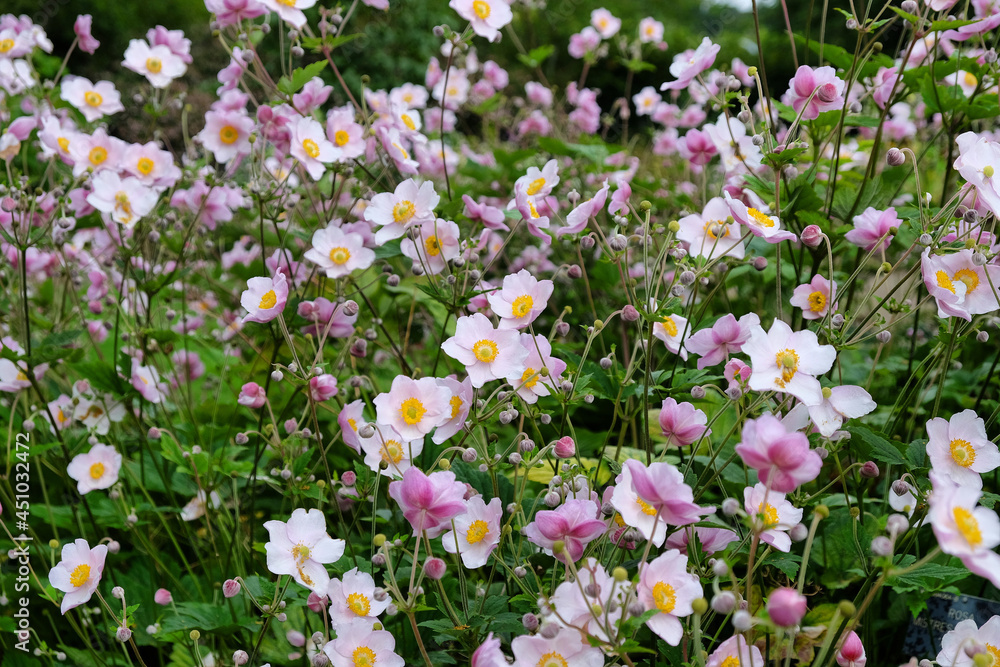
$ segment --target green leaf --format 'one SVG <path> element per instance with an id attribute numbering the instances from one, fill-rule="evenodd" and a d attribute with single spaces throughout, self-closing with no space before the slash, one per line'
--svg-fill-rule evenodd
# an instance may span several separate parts
<path id="1" fill-rule="evenodd" d="M 304 67 L 296 69 L 292 74 L 291 80 L 287 77 L 283 77 L 278 81 L 277 88 L 283 93 L 290 96 L 297 92 L 302 88 L 313 78 L 317 76 L 327 65 L 327 61 L 318 61 Z"/>
<path id="2" fill-rule="evenodd" d="M 518 57 L 521 63 L 530 68 L 534 68 L 539 67 L 541 63 L 554 53 L 555 49 L 555 45 L 544 45 L 531 50 L 528 54 L 519 54 Z"/>
<path id="3" fill-rule="evenodd" d="M 927 439 L 919 439 L 912 442 L 907 446 L 906 457 L 912 468 L 922 468 L 927 467 L 926 445 Z"/>
<path id="4" fill-rule="evenodd" d="M 324 53 L 324 50 L 332 51 L 341 46 L 361 37 L 361 32 L 356 34 L 344 35 L 339 36 L 329 35 L 323 38 L 315 37 L 303 37 L 301 41 L 303 48 L 307 49 L 314 53 Z"/>
<path id="5" fill-rule="evenodd" d="M 898 592 L 923 591 L 931 592 L 939 590 L 969 576 L 971 572 L 963 566 L 953 566 L 934 563 L 928 563 L 911 572 L 889 578 L 887 584 Z"/>
<path id="6" fill-rule="evenodd" d="M 375 255 L 376 259 L 387 259 L 393 257 L 402 255 L 401 248 L 401 239 L 396 239 L 381 245 L 375 248 Z"/>
<path id="7" fill-rule="evenodd" d="M 846 430 L 852 434 L 852 445 L 857 453 L 859 459 L 872 459 L 895 465 L 907 466 L 907 461 L 896 447 L 882 434 L 874 432 L 863 426 L 849 426 Z"/>

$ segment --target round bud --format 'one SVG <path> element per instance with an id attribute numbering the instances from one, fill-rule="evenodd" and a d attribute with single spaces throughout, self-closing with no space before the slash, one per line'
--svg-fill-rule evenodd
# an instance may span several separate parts
<path id="1" fill-rule="evenodd" d="M 730 591 L 723 591 L 716 595 L 712 598 L 711 605 L 713 610 L 720 614 L 728 615 L 735 610 L 737 602 L 735 594 Z"/>
<path id="2" fill-rule="evenodd" d="M 728 517 L 734 516 L 740 510 L 740 504 L 738 500 L 734 498 L 727 498 L 722 501 L 721 507 L 723 514 Z"/>
<path id="3" fill-rule="evenodd" d="M 860 472 L 861 476 L 870 479 L 878 477 L 880 471 L 876 463 L 869 460 L 862 465 Z"/>
<path id="4" fill-rule="evenodd" d="M 761 271 L 765 270 L 768 266 L 768 262 L 766 258 L 762 256 L 756 256 L 753 261 L 753 265 L 756 270 Z"/>
<path id="5" fill-rule="evenodd" d="M 732 622 L 734 629 L 740 632 L 744 632 L 748 630 L 752 627 L 752 617 L 748 611 L 741 609 L 733 613 Z"/>
<path id="6" fill-rule="evenodd" d="M 887 164 L 892 167 L 897 167 L 903 165 L 907 159 L 905 155 L 899 148 L 892 147 L 887 151 L 886 158 Z"/>
<path id="7" fill-rule="evenodd" d="M 615 581 L 621 583 L 627 580 L 628 576 L 627 570 L 623 567 L 620 566 L 613 568 L 612 575 Z"/>
<path id="8" fill-rule="evenodd" d="M 875 337 L 878 342 L 882 344 L 885 344 L 889 342 L 891 338 L 891 334 L 888 330 L 884 330 L 877 333 Z"/>
<path id="9" fill-rule="evenodd" d="M 857 612 L 855 605 L 851 601 L 843 600 L 838 603 L 838 610 L 843 617 L 848 618 L 853 618 Z"/>
<path id="10" fill-rule="evenodd" d="M 808 528 L 802 523 L 797 523 L 788 533 L 793 542 L 800 542 L 804 540 L 808 537 Z"/>
<path id="11" fill-rule="evenodd" d="M 817 505 L 814 509 L 814 513 L 822 519 L 828 518 L 829 514 L 829 508 L 824 505 Z"/>
<path id="12" fill-rule="evenodd" d="M 704 615 L 708 610 L 708 602 L 704 597 L 700 597 L 692 601 L 692 609 L 694 614 L 700 615 Z"/>
<path id="13" fill-rule="evenodd" d="M 989 334 L 985 331 L 979 331 L 976 337 L 977 341 L 981 343 L 986 343 L 989 339 Z"/>
<path id="14" fill-rule="evenodd" d="M 539 621 L 538 617 L 534 614 L 529 612 L 522 616 L 522 624 L 529 632 L 533 632 L 537 629 L 539 625 Z"/>

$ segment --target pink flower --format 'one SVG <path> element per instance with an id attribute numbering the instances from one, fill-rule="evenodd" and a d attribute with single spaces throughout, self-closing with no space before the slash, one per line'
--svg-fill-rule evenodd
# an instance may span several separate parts
<path id="1" fill-rule="evenodd" d="M 278 271 L 273 279 L 266 277 L 255 277 L 248 280 L 248 288 L 241 294 L 241 305 L 249 312 L 242 320 L 244 324 L 250 322 L 266 323 L 278 317 L 285 307 L 289 293 L 288 283 L 283 272 Z"/>
<path id="2" fill-rule="evenodd" d="M 674 314 L 665 316 L 662 321 L 653 323 L 653 335 L 664 343 L 668 350 L 686 360 L 688 355 L 686 340 L 691 334 L 690 327 L 687 319 L 679 315 Z"/>
<path id="3" fill-rule="evenodd" d="M 467 504 L 465 500 L 466 484 L 457 481 L 454 473 L 450 471 L 437 471 L 428 476 L 417 468 L 411 466 L 403 475 L 402 479 L 390 483 L 388 492 L 391 498 L 397 502 L 413 529 L 413 535 L 419 538 L 424 531 L 429 538 L 437 537 L 450 527 L 450 520 L 466 511 Z"/>
<path id="4" fill-rule="evenodd" d="M 582 29 L 579 33 L 572 34 L 569 41 L 568 52 L 573 58 L 580 59 L 584 58 L 588 53 L 592 53 L 601 43 L 601 36 L 594 28 L 587 26 Z"/>
<path id="5" fill-rule="evenodd" d="M 776 319 L 767 333 L 760 327 L 755 327 L 749 339 L 743 346 L 743 351 L 751 357 L 752 374 L 749 381 L 750 388 L 756 391 L 773 391 L 789 393 L 808 405 L 818 405 L 823 399 L 822 388 L 815 376 L 825 373 L 831 368 L 836 357 L 835 347 L 828 345 L 820 345 L 814 332 L 806 330 L 795 332 L 785 323 Z"/>
<path id="6" fill-rule="evenodd" d="M 1000 173 L 994 178 L 995 171 L 1000 165 L 1000 144 L 971 131 L 959 135 L 956 140 L 960 155 L 956 158 L 953 166 L 968 183 L 974 186 L 983 202 L 995 215 L 1000 216 L 1000 191 L 997 187 L 997 183 L 1000 179 Z"/>
<path id="7" fill-rule="evenodd" d="M 216 19 L 222 27 L 237 25 L 243 21 L 253 19 L 268 12 L 260 3 L 259 0 L 205 0 L 205 4 L 208 11 L 216 15 Z"/>
<path id="8" fill-rule="evenodd" d="M 571 436 L 564 436 L 555 441 L 553 452 L 556 458 L 563 459 L 573 458 L 576 454 L 576 447 L 575 442 Z"/>
<path id="9" fill-rule="evenodd" d="M 445 341 L 441 347 L 444 352 L 464 365 L 472 381 L 473 387 L 480 388 L 487 382 L 523 373 L 528 350 L 520 344 L 520 336 L 516 330 L 508 329 L 494 329 L 489 319 L 480 313 L 458 318 L 455 335 Z"/>
<path id="10" fill-rule="evenodd" d="M 345 405 L 338 415 L 337 421 L 341 429 L 342 437 L 345 444 L 360 454 L 361 448 L 361 440 L 357 433 L 359 426 L 365 423 L 363 418 L 364 402 L 359 399 Z"/>
<path id="11" fill-rule="evenodd" d="M 494 637 L 491 631 L 487 637 L 475 651 L 471 658 L 471 667 L 509 667 L 509 663 L 507 658 L 503 653 L 501 649 L 501 643 L 499 639 Z"/>
<path id="12" fill-rule="evenodd" d="M 799 67 L 789 83 L 789 88 L 781 98 L 782 102 L 793 107 L 803 120 L 813 120 L 822 112 L 842 108 L 844 104 L 843 94 L 845 87 L 844 81 L 837 77 L 834 67 L 825 66 L 814 69 L 804 65 Z"/>
<path id="13" fill-rule="evenodd" d="M 857 419 L 873 411 L 877 406 L 867 391 L 860 387 L 851 385 L 829 388 L 823 388 L 823 401 L 816 405 L 808 406 L 809 416 L 819 432 L 825 437 L 830 437 L 841 427 L 845 419 Z"/>
<path id="14" fill-rule="evenodd" d="M 500 498 L 493 498 L 487 506 L 480 494 L 468 500 L 466 512 L 454 519 L 454 529 L 442 535 L 442 545 L 447 553 L 459 553 L 466 568 L 473 569 L 485 566 L 490 555 L 499 543 L 501 526 L 502 508 Z"/>
<path id="15" fill-rule="evenodd" d="M 569 234 L 576 234 L 582 232 L 587 226 L 589 220 L 597 215 L 604 208 L 609 190 L 608 180 L 605 180 L 599 190 L 589 199 L 577 205 L 566 217 L 566 225 L 556 230 L 556 236 L 560 237 Z"/>
<path id="16" fill-rule="evenodd" d="M 797 626 L 804 616 L 807 609 L 807 599 L 794 588 L 788 587 L 778 587 L 768 596 L 767 609 L 772 621 L 780 627 L 789 628 Z"/>
<path id="17" fill-rule="evenodd" d="M 514 667 L 560 666 L 565 665 L 575 667 L 602 667 L 605 663 L 604 656 L 600 649 L 582 641 L 579 631 L 561 627 L 556 635 L 550 639 L 541 634 L 531 635 L 519 635 L 512 640 L 511 647 L 515 658 Z"/>
<path id="18" fill-rule="evenodd" d="M 692 602 L 702 596 L 703 590 L 698 577 L 687 571 L 688 557 L 678 551 L 672 550 L 664 553 L 648 563 L 642 570 L 637 590 L 638 600 L 649 610 L 656 610 L 660 612 L 648 619 L 645 624 L 657 635 L 671 646 L 678 646 L 683 634 L 683 628 L 679 619 L 692 614 Z"/>
<path id="19" fill-rule="evenodd" d="M 359 157 L 364 154 L 366 144 L 364 136 L 364 128 L 356 122 L 353 108 L 331 110 L 327 116 L 326 131 L 327 138 L 340 152 L 339 160 L 344 161 Z"/>
<path id="20" fill-rule="evenodd" d="M 765 667 L 765 662 L 759 649 L 753 645 L 748 645 L 747 640 L 739 633 L 722 642 L 708 658 L 705 667 L 730 667 L 736 665 L 740 667 Z"/>
<path id="21" fill-rule="evenodd" d="M 247 155 L 251 152 L 251 146 L 249 138 L 255 127 L 255 121 L 243 110 L 208 110 L 205 115 L 205 126 L 194 138 L 212 153 L 216 161 L 224 164 L 237 157 Z"/>
<path id="22" fill-rule="evenodd" d="M 498 41 L 500 37 L 499 30 L 509 24 L 513 20 L 513 15 L 509 5 L 505 0 L 450 0 L 449 6 L 457 12 L 461 17 L 469 22 L 474 32 L 492 42 Z"/>
<path id="23" fill-rule="evenodd" d="M 426 377 L 416 380 L 403 375 L 399 375 L 394 378 L 389 393 L 380 393 L 374 400 L 378 422 L 389 425 L 396 429 L 402 437 L 411 440 L 422 440 L 424 436 L 444 421 L 446 415 L 450 413 L 449 405 L 450 393 L 441 387 L 433 377 Z"/>
<path id="24" fill-rule="evenodd" d="M 804 320 L 815 320 L 824 318 L 830 310 L 831 304 L 836 298 L 837 285 L 835 281 L 830 281 L 817 273 L 810 282 L 796 287 L 790 299 L 791 305 L 802 309 Z M 835 303 L 832 307 L 837 310 Z"/>
<path id="25" fill-rule="evenodd" d="M 678 143 L 679 154 L 694 165 L 707 165 L 718 152 L 712 137 L 706 132 L 696 129 L 690 129 Z M 719 198 L 713 198 L 710 203 L 719 200 Z M 719 223 L 725 221 L 724 216 Z"/>
<path id="26" fill-rule="evenodd" d="M 639 24 L 639 35 L 640 43 L 646 44 L 649 43 L 658 44 L 662 42 L 664 33 L 664 26 L 662 22 L 658 21 L 651 17 L 646 17 L 641 20 Z M 667 47 L 664 41 L 663 50 Z"/>
<path id="27" fill-rule="evenodd" d="M 725 192 L 725 198 L 731 214 L 737 223 L 747 227 L 750 232 L 770 243 L 774 244 L 786 240 L 794 241 L 798 239 L 795 234 L 781 229 L 781 224 L 778 218 L 765 213 L 756 208 L 747 206 L 742 201 L 732 198 L 729 193 Z"/>
<path id="28" fill-rule="evenodd" d="M 388 241 L 400 237 L 411 226 L 420 222 L 433 221 L 435 217 L 433 211 L 441 197 L 436 193 L 432 182 L 426 181 L 418 186 L 412 179 L 407 179 L 399 184 L 393 193 L 384 193 L 376 194 L 364 211 L 365 220 L 382 227 L 375 235 L 376 245 L 382 245 Z"/>
<path id="29" fill-rule="evenodd" d="M 597 504 L 590 500 L 570 499 L 555 510 L 543 510 L 536 513 L 533 521 L 524 528 L 524 534 L 529 541 L 550 553 L 556 541 L 563 541 L 564 549 L 558 554 L 554 554 L 557 559 L 564 562 L 568 559 L 573 562 L 579 561 L 588 543 L 601 536 L 607 530 L 604 521 L 597 519 L 598 513 Z"/>
<path id="30" fill-rule="evenodd" d="M 322 510 L 297 508 L 287 522 L 273 520 L 263 523 L 269 534 L 269 540 L 265 545 L 268 570 L 275 574 L 291 575 L 296 582 L 319 594 L 326 593 L 330 578 L 324 565 L 336 562 L 343 555 L 346 544 L 344 540 L 331 538 L 326 531 L 326 521 Z"/>
<path id="31" fill-rule="evenodd" d="M 148 401 L 155 404 L 160 403 L 162 399 L 162 393 L 165 389 L 165 385 L 160 382 L 160 378 L 158 372 L 155 367 L 141 365 L 137 359 L 133 359 L 132 364 L 132 373 L 131 378 L 133 387 Z"/>
<path id="32" fill-rule="evenodd" d="M 130 230 L 141 219 L 153 211 L 158 201 L 158 194 L 152 189 L 145 186 L 136 178 L 128 176 L 123 179 L 114 171 L 103 170 L 93 176 L 91 180 L 93 190 L 87 197 L 86 201 L 97 210 L 107 215 L 112 220 Z"/>
<path id="33" fill-rule="evenodd" d="M 663 546 L 672 549 L 683 550 L 697 541 L 704 553 L 711 554 L 722 551 L 731 543 L 740 539 L 739 535 L 731 530 L 720 528 L 687 526 L 669 535 Z"/>
<path id="34" fill-rule="evenodd" d="M 1000 466 L 1000 453 L 996 444 L 990 441 L 987 435 L 984 421 L 972 410 L 966 410 L 953 416 L 947 421 L 942 418 L 935 418 L 928 421 L 926 425 L 928 436 L 926 450 L 934 471 L 965 487 L 979 489 L 983 487 L 982 474 L 988 473 Z"/>
<path id="35" fill-rule="evenodd" d="M 159 605 L 166 606 L 170 604 L 173 600 L 171 592 L 163 588 L 159 588 L 154 594 L 154 602 Z"/>
<path id="36" fill-rule="evenodd" d="M 435 430 L 432 440 L 435 444 L 442 444 L 464 428 L 469 414 L 474 397 L 474 391 L 471 383 L 471 379 L 467 377 L 464 381 L 460 382 L 449 377 L 437 379 L 438 384 L 449 392 L 451 396 L 449 400 L 450 410 L 447 420 L 442 422 Z"/>
<path id="37" fill-rule="evenodd" d="M 879 108 L 884 109 L 888 103 L 894 87 L 899 79 L 898 67 L 887 68 L 883 67 L 879 67 L 872 83 L 872 98 Z"/>
<path id="38" fill-rule="evenodd" d="M 647 515 L 651 509 L 654 516 L 658 514 L 658 519 L 668 525 L 681 526 L 699 521 L 700 517 L 715 512 L 714 508 L 702 508 L 693 502 L 693 491 L 684 481 L 683 476 L 675 466 L 665 462 L 655 462 L 647 466 L 636 460 L 632 459 L 626 461 L 623 467 L 628 469 L 631 476 L 632 487 L 637 495 L 637 501 Z"/>
<path id="39" fill-rule="evenodd" d="M 691 445 L 700 439 L 711 434 L 711 430 L 707 428 L 707 415 L 702 411 L 696 408 L 691 404 L 686 402 L 678 404 L 674 398 L 665 398 L 658 419 L 663 434 L 667 439 L 667 445 L 682 447 Z"/>
<path id="40" fill-rule="evenodd" d="M 307 19 L 302 10 L 312 7 L 316 2 L 316 0 L 258 0 L 259 3 L 269 10 L 276 13 L 278 17 L 291 25 L 299 31 L 307 24 Z"/>
<path id="41" fill-rule="evenodd" d="M 741 352 L 751 333 L 760 324 L 759 317 L 754 313 L 749 313 L 738 320 L 731 314 L 727 314 L 719 318 L 710 329 L 703 329 L 691 335 L 686 344 L 687 350 L 701 357 L 696 364 L 699 369 L 716 365 L 728 360 L 731 353 Z"/>
<path id="42" fill-rule="evenodd" d="M 437 275 L 444 271 L 450 262 L 460 255 L 461 234 L 458 226 L 454 221 L 439 219 L 420 223 L 410 230 L 412 238 L 403 238 L 400 247 L 402 254 L 412 260 L 414 271 L 421 269 L 428 275 Z"/>
<path id="43" fill-rule="evenodd" d="M 96 49 L 100 46 L 100 42 L 93 36 L 91 31 L 92 23 L 92 17 L 89 13 L 82 15 L 78 15 L 73 28 L 78 40 L 78 46 L 80 50 L 92 55 L 96 52 Z"/>
<path id="44" fill-rule="evenodd" d="M 100 81 L 95 84 L 88 79 L 76 76 L 69 75 L 64 78 L 60 87 L 60 97 L 81 111 L 87 121 L 93 122 L 101 118 L 124 110 L 119 93 L 112 82 L 106 81 Z"/>
<path id="45" fill-rule="evenodd" d="M 988 580 L 995 586 L 1000 586 L 1000 555 L 993 550 L 1000 544 L 1000 520 L 994 511 L 978 505 L 982 492 L 978 487 L 959 485 L 932 469 L 930 473 L 933 489 L 929 498 L 931 526 L 943 552 L 960 558 L 970 571 Z"/>
<path id="46" fill-rule="evenodd" d="M 464 214 L 471 220 L 477 220 L 482 221 L 484 226 L 489 229 L 501 231 L 508 231 L 509 227 L 505 224 L 505 215 L 502 210 L 484 203 L 478 203 L 467 194 L 462 196 L 463 201 L 465 204 Z"/>
<path id="47" fill-rule="evenodd" d="M 839 651 L 836 655 L 837 664 L 841 667 L 865 667 L 867 661 L 864 647 L 858 635 L 854 631 L 850 631 L 844 639 Z"/>
<path id="48" fill-rule="evenodd" d="M 77 455 L 72 459 L 67 468 L 67 475 L 77 481 L 77 490 L 83 496 L 93 490 L 106 489 L 115 484 L 118 480 L 123 458 L 113 447 L 103 444 L 94 444 L 87 453 Z"/>
<path id="49" fill-rule="evenodd" d="M 527 403 L 531 404 L 536 403 L 539 397 L 550 395 L 562 381 L 561 375 L 565 371 L 567 366 L 564 361 L 551 356 L 551 345 L 546 337 L 541 334 L 532 335 L 523 332 L 520 336 L 520 344 L 528 351 L 523 372 L 511 375 L 506 378 L 507 382 L 513 386 L 517 394 Z M 546 374 L 542 376 L 542 369 L 547 370 Z"/>
<path id="50" fill-rule="evenodd" d="M 383 424 L 374 424 L 375 433 L 369 438 L 359 438 L 360 448 L 365 453 L 364 462 L 372 471 L 391 478 L 399 478 L 411 467 L 413 459 L 421 454 L 424 442 L 423 438 L 412 440 L 408 440 L 399 434 L 394 427 Z"/>
<path id="51" fill-rule="evenodd" d="M 174 163 L 172 155 L 167 151 L 160 148 L 156 142 L 149 142 L 143 145 L 137 144 L 131 144 L 126 150 L 122 159 L 126 171 L 136 177 L 144 185 L 154 187 L 160 186 L 171 187 L 181 178 L 181 171 Z"/>
<path id="52" fill-rule="evenodd" d="M 652 86 L 646 86 L 638 93 L 633 96 L 632 100 L 635 107 L 637 116 L 647 116 L 652 115 L 657 106 L 663 99 Z"/>
<path id="53" fill-rule="evenodd" d="M 262 407 L 266 401 L 266 394 L 264 388 L 254 382 L 248 382 L 243 385 L 240 391 L 237 402 L 242 405 L 255 409 Z"/>
<path id="54" fill-rule="evenodd" d="M 329 374 L 323 374 L 321 375 L 312 377 L 309 381 L 309 394 L 312 400 L 318 402 L 326 401 L 337 394 L 337 381 L 335 377 Z"/>
<path id="55" fill-rule="evenodd" d="M 816 478 L 822 466 L 822 460 L 818 454 L 810 449 L 808 440 L 804 434 L 797 432 L 789 432 L 778 418 L 766 414 L 755 420 L 748 420 L 744 425 L 742 439 L 736 450 L 746 465 L 757 470 L 760 482 L 768 485 L 770 489 L 784 493 L 792 492 L 799 486 Z"/>
<path id="56" fill-rule="evenodd" d="M 921 260 L 921 267 L 924 284 L 937 303 L 939 318 L 957 317 L 970 321 L 973 315 L 989 313 L 997 310 L 1000 306 L 995 288 L 1000 284 L 1000 267 L 992 264 L 978 266 L 973 262 L 973 249 L 964 249 L 954 253 L 943 255 L 932 254 L 929 248 L 924 250 Z"/>
<path id="57" fill-rule="evenodd" d="M 638 496 L 632 482 L 632 472 L 628 466 L 624 466 L 615 481 L 610 500 L 612 505 L 619 514 L 616 518 L 616 523 L 619 518 L 624 525 L 636 528 L 644 538 L 657 546 L 662 546 L 666 538 L 667 524 L 659 520 L 656 510 Z M 618 544 L 624 544 L 616 537 L 614 541 Z"/>
<path id="58" fill-rule="evenodd" d="M 333 667 L 358 667 L 358 665 L 378 665 L 378 667 L 405 667 L 405 660 L 394 652 L 395 640 L 392 634 L 384 629 L 374 630 L 371 622 L 364 619 L 358 619 L 338 629 L 337 638 L 323 646 L 323 651 L 330 660 Z M 278 0 L 262 0 L 262 2 L 275 2 Z"/>
<path id="59" fill-rule="evenodd" d="M 144 40 L 132 39 L 124 54 L 123 66 L 137 73 L 144 75 L 153 87 L 160 89 L 165 88 L 175 79 L 183 75 L 186 70 L 186 65 L 181 57 L 177 56 L 166 45 L 157 45 L 151 46 Z"/>
<path id="60" fill-rule="evenodd" d="M 521 269 L 518 273 L 504 277 L 502 288 L 487 295 L 488 301 L 492 310 L 501 319 L 498 329 L 521 329 L 532 323 L 545 308 L 554 288 L 552 280 L 537 280 L 526 269 Z"/>
<path id="61" fill-rule="evenodd" d="M 390 602 L 387 596 L 380 600 L 375 597 L 375 581 L 371 574 L 359 571 L 356 567 L 343 574 L 343 579 L 331 578 L 326 592 L 330 602 L 329 612 L 332 626 L 338 631 L 359 619 L 374 622 L 387 608 Z"/>
<path id="62" fill-rule="evenodd" d="M 534 236 L 548 242 L 550 237 L 541 230 L 548 228 L 550 223 L 549 216 L 539 214 L 538 206 L 535 198 L 527 195 L 524 187 L 515 187 L 515 204 L 518 211 L 527 225 L 529 232 Z"/>
<path id="63" fill-rule="evenodd" d="M 525 84 L 525 91 L 528 101 L 536 105 L 546 108 L 551 107 L 553 103 L 553 95 L 551 89 L 535 81 L 530 81 Z"/>
<path id="64" fill-rule="evenodd" d="M 630 212 L 630 207 L 629 202 L 632 195 L 632 191 L 630 183 L 622 177 L 617 182 L 617 188 L 611 196 L 608 206 L 608 213 L 612 215 L 627 214 Z"/>
<path id="65" fill-rule="evenodd" d="M 319 180 L 326 171 L 324 164 L 336 161 L 340 156 L 340 151 L 327 139 L 325 130 L 319 122 L 310 117 L 301 117 L 289 123 L 290 139 L 290 154 L 299 161 L 314 180 Z"/>
<path id="66" fill-rule="evenodd" d="M 604 7 L 593 10 L 591 13 L 590 23 L 598 32 L 602 39 L 608 39 L 614 36 L 620 30 L 621 24 L 621 20 L 613 15 Z"/>
<path id="67" fill-rule="evenodd" d="M 682 90 L 688 87 L 697 76 L 712 66 L 721 47 L 713 43 L 706 36 L 696 50 L 682 53 L 675 56 L 669 71 L 677 80 L 661 84 L 660 90 Z"/>
<path id="68" fill-rule="evenodd" d="M 91 549 L 88 542 L 82 538 L 66 544 L 62 547 L 61 560 L 49 573 L 49 582 L 55 589 L 66 593 L 61 604 L 61 612 L 63 616 L 69 610 L 89 601 L 100 584 L 108 550 L 107 545 L 101 544 Z"/>
<path id="69" fill-rule="evenodd" d="M 871 252 L 876 249 L 885 250 L 894 238 L 889 229 L 894 227 L 898 228 L 902 221 L 898 218 L 895 209 L 891 207 L 883 211 L 878 210 L 869 206 L 864 212 L 854 217 L 853 222 L 854 228 L 845 235 L 846 240 L 862 248 L 867 252 Z"/>
<path id="70" fill-rule="evenodd" d="M 303 256 L 324 270 L 328 278 L 338 278 L 346 276 L 357 270 L 368 269 L 375 262 L 375 252 L 364 246 L 364 238 L 358 233 L 345 233 L 338 224 L 331 223 L 328 227 L 316 230 L 312 237 L 312 246 Z"/>

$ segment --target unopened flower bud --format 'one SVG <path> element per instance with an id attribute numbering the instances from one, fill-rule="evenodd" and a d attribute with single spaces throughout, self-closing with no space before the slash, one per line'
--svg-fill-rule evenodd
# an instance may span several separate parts
<path id="1" fill-rule="evenodd" d="M 907 159 L 905 155 L 899 148 L 892 147 L 887 151 L 886 158 L 887 164 L 892 167 L 897 167 L 903 165 Z"/>
<path id="2" fill-rule="evenodd" d="M 618 252 L 626 250 L 627 245 L 627 241 L 626 237 L 620 234 L 617 234 L 608 240 L 608 244 L 611 250 Z"/>
<path id="3" fill-rule="evenodd" d="M 835 329 L 840 329 L 843 325 L 845 321 L 845 317 L 839 313 L 837 313 L 832 316 L 831 321 L 831 326 Z"/>
<path id="4" fill-rule="evenodd" d="M 733 627 L 739 632 L 744 632 L 748 630 L 752 627 L 752 617 L 748 611 L 741 609 L 733 613 L 732 621 Z"/>
<path id="5" fill-rule="evenodd" d="M 534 632 L 538 628 L 539 624 L 538 617 L 534 614 L 529 612 L 523 615 L 522 620 L 522 625 L 530 632 Z"/>
<path id="6" fill-rule="evenodd" d="M 885 344 L 889 342 L 891 338 L 891 334 L 888 330 L 884 330 L 877 333 L 875 337 L 878 342 L 882 344 Z"/>
<path id="7" fill-rule="evenodd" d="M 123 643 L 129 641 L 132 635 L 131 631 L 128 627 L 122 626 L 118 626 L 116 633 L 116 638 L 118 641 Z"/>
<path id="8" fill-rule="evenodd" d="M 223 583 L 222 590 L 225 598 L 232 598 L 239 594 L 241 590 L 241 585 L 239 581 L 232 579 L 228 579 Z"/>
<path id="9" fill-rule="evenodd" d="M 720 614 L 727 615 L 731 613 L 735 610 L 737 601 L 735 595 L 730 591 L 722 591 L 711 599 L 711 606 L 713 610 Z"/>
<path id="10" fill-rule="evenodd" d="M 723 514 L 728 517 L 734 516 L 740 510 L 740 504 L 738 500 L 734 498 L 727 498 L 722 501 L 721 507 Z"/>
<path id="11" fill-rule="evenodd" d="M 249 660 L 249 656 L 246 651 L 242 650 L 238 650 L 233 653 L 232 659 L 233 658 L 234 666 L 239 667 L 246 664 Z"/>
<path id="12" fill-rule="evenodd" d="M 569 333 L 570 327 L 568 323 L 564 321 L 560 321 L 556 326 L 556 331 L 557 335 L 561 336 L 565 336 Z"/>
<path id="13" fill-rule="evenodd" d="M 766 258 L 762 256 L 756 256 L 753 261 L 753 265 L 756 270 L 761 271 L 765 270 L 768 265 L 768 262 Z"/>
<path id="14" fill-rule="evenodd" d="M 818 88 L 816 96 L 821 102 L 830 103 L 837 99 L 837 90 L 835 85 L 831 83 L 825 83 Z"/>
<path id="15" fill-rule="evenodd" d="M 905 12 L 911 14 L 916 14 L 919 10 L 919 6 L 916 0 L 904 0 L 901 4 L 901 9 Z"/>
<path id="16" fill-rule="evenodd" d="M 798 523 L 789 531 L 789 535 L 793 542 L 800 542 L 804 540 L 808 537 L 808 528 L 802 523 Z"/>
<path id="17" fill-rule="evenodd" d="M 752 115 L 749 109 L 743 109 L 737 116 L 738 120 L 744 124 L 749 123 L 752 118 Z"/>
<path id="18" fill-rule="evenodd" d="M 590 250 L 595 246 L 596 242 L 592 236 L 588 235 L 581 238 L 580 241 L 580 245 L 581 249 L 586 250 Z"/>
<path id="19" fill-rule="evenodd" d="M 887 520 L 887 532 L 894 538 L 905 532 L 909 527 L 909 520 L 904 514 L 891 514 Z"/>
<path id="20" fill-rule="evenodd" d="M 877 465 L 874 461 L 866 461 L 862 466 L 860 472 L 861 476 L 867 478 L 874 478 L 878 477 L 879 473 L 879 469 Z"/>
<path id="21" fill-rule="evenodd" d="M 807 612 L 807 599 L 794 588 L 788 587 L 782 587 L 772 591 L 769 597 L 766 608 L 773 622 L 779 626 L 787 628 L 797 626 Z"/>
<path id="22" fill-rule="evenodd" d="M 542 627 L 540 633 L 544 638 L 549 639 L 553 639 L 559 632 L 560 628 L 557 624 L 553 623 L 548 623 Z"/>
<path id="23" fill-rule="evenodd" d="M 564 436 L 555 442 L 554 453 L 557 458 L 564 459 L 572 458 L 576 452 L 575 443 L 572 437 L 568 436 Z"/>
<path id="24" fill-rule="evenodd" d="M 697 385 L 691 389 L 691 397 L 696 400 L 702 399 L 706 396 L 706 392 L 705 388 L 699 385 Z"/>
<path id="25" fill-rule="evenodd" d="M 527 569 L 522 566 L 518 566 L 514 568 L 514 575 L 521 579 L 525 578 L 527 574 Z"/>
<path id="26" fill-rule="evenodd" d="M 802 232 L 800 236 L 803 243 L 809 247 L 818 247 L 822 242 L 824 235 L 818 225 L 812 224 L 806 227 Z"/>
<path id="27" fill-rule="evenodd" d="M 424 572 L 426 576 L 434 580 L 439 580 L 443 578 L 447 570 L 447 566 L 444 560 L 436 557 L 433 557 L 426 560 L 424 564 Z"/>
<path id="28" fill-rule="evenodd" d="M 718 577 L 722 577 L 728 575 L 730 569 L 728 564 L 725 560 L 721 559 L 716 559 L 712 565 L 712 569 L 714 574 Z"/>
<path id="29" fill-rule="evenodd" d="M 358 428 L 358 435 L 360 438 L 367 439 L 373 437 L 375 434 L 375 429 L 373 425 L 369 423 L 367 423 Z"/>

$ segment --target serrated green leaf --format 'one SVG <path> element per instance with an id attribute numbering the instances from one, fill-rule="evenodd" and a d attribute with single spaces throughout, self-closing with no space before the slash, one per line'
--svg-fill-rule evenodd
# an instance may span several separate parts
<path id="1" fill-rule="evenodd" d="M 881 434 L 874 432 L 863 426 L 853 425 L 845 429 L 852 434 L 852 447 L 857 453 L 859 459 L 872 459 L 895 465 L 907 466 L 907 461 L 896 447 Z"/>
<path id="2" fill-rule="evenodd" d="M 291 78 L 282 76 L 277 85 L 280 92 L 290 96 L 302 89 L 311 79 L 315 77 L 327 66 L 327 62 L 325 61 L 317 61 L 306 66 L 293 71 Z"/>

